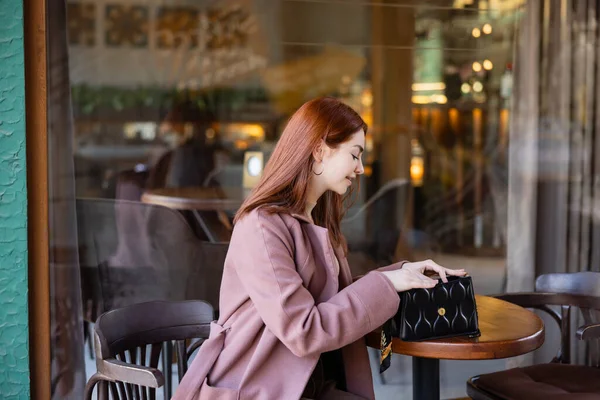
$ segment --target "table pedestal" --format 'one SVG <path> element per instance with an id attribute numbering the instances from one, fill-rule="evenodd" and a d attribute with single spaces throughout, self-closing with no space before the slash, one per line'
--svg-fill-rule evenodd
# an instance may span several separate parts
<path id="1" fill-rule="evenodd" d="M 413 375 L 413 400 L 440 400 L 439 359 L 417 357 L 413 357 L 412 361 Z"/>

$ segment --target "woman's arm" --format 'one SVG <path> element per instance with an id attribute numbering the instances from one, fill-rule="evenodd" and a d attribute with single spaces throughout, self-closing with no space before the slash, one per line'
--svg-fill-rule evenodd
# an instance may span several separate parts
<path id="1" fill-rule="evenodd" d="M 231 245 L 236 255 L 235 265 L 240 279 L 258 312 L 268 328 L 296 355 L 300 357 L 314 355 L 340 348 L 355 341 L 381 325 L 395 314 L 399 305 L 399 297 L 390 280 L 378 271 L 370 272 L 361 279 L 345 288 L 326 302 L 316 304 L 312 295 L 304 286 L 294 261 L 291 235 L 280 216 L 257 211 L 251 213 L 237 223 Z"/>

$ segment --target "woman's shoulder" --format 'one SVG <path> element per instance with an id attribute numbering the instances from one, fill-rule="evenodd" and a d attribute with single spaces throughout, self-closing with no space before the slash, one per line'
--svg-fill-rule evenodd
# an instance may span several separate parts
<path id="1" fill-rule="evenodd" d="M 236 223 L 233 230 L 230 246 L 234 246 L 244 243 L 245 247 L 255 245 L 259 247 L 263 244 L 270 247 L 277 246 L 282 246 L 292 252 L 296 245 L 296 241 L 302 238 L 300 222 L 290 214 L 282 212 L 272 212 L 263 208 L 259 208 L 251 211 L 240 218 Z"/>
<path id="2" fill-rule="evenodd" d="M 242 226 L 257 227 L 265 225 L 276 227 L 289 229 L 299 224 L 298 219 L 288 212 L 280 212 L 269 210 L 268 207 L 263 206 L 254 209 L 248 212 L 237 221 L 236 226 Z"/>

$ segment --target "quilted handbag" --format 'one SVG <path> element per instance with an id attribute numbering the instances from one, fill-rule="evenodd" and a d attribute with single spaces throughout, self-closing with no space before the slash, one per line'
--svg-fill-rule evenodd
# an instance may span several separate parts
<path id="1" fill-rule="evenodd" d="M 480 336 L 476 304 L 471 276 L 464 277 L 448 277 L 448 283 L 443 283 L 440 278 L 437 285 L 430 289 L 414 289 L 399 293 L 401 300 L 399 310 L 393 319 L 392 335 L 400 338 L 405 341 L 417 341 L 450 337 L 455 336 L 466 336 L 475 337 Z"/>

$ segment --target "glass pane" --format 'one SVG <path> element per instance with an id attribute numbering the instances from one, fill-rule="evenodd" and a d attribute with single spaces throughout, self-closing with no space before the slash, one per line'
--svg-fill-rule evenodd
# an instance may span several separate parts
<path id="1" fill-rule="evenodd" d="M 63 179 L 54 186 L 57 199 L 68 198 L 66 206 L 56 199 L 52 204 L 57 230 L 51 230 L 54 240 L 78 249 L 80 285 L 72 279 L 54 281 L 56 292 L 81 289 L 83 319 L 90 323 L 107 310 L 147 300 L 200 298 L 210 301 L 218 312 L 218 290 L 235 212 L 258 180 L 290 116 L 305 102 L 318 96 L 333 96 L 352 106 L 368 124 L 364 160 L 365 171 L 341 227 L 349 245 L 348 259 L 354 276 L 400 260 L 431 260 L 450 268 L 465 268 L 473 278 L 476 293 L 483 295 L 533 289 L 536 276 L 543 272 L 571 272 L 595 268 L 599 254 L 592 244 L 600 232 L 592 215 L 596 194 L 595 119 L 596 8 L 592 1 L 554 3 L 536 0 L 318 1 L 306 0 L 158 1 L 137 2 L 116 0 L 108 2 L 67 1 L 65 14 L 49 7 L 50 18 L 63 30 L 50 30 L 50 49 L 67 49 L 48 74 L 70 85 L 70 103 L 60 85 L 50 86 L 56 125 L 51 128 L 50 173 Z M 465 380 L 483 371 L 502 369 L 510 364 L 497 361 L 442 362 L 442 398 L 465 396 Z M 376 396 L 412 392 L 408 370 L 399 357 L 385 377 L 389 382 L 375 381 Z M 95 371 L 94 361 L 85 355 L 87 377 Z M 60 234 L 62 220 L 70 223 Z M 80 308 L 74 296 L 70 307 Z"/>

